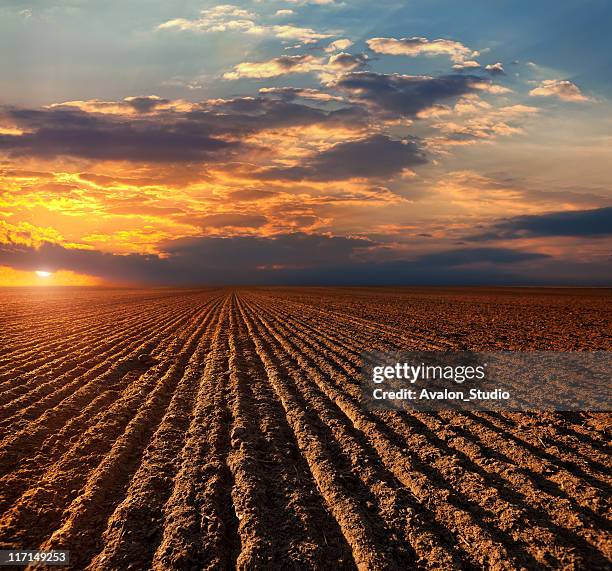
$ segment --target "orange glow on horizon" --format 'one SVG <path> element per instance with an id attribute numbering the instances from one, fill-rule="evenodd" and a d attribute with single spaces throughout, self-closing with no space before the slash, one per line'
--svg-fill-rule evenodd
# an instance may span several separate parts
<path id="1" fill-rule="evenodd" d="M 38 287 L 61 286 L 92 286 L 111 285 L 104 280 L 98 277 L 65 270 L 60 270 L 56 272 L 49 272 L 41 270 L 32 271 L 20 270 L 5 266 L 0 266 L 0 287 Z"/>

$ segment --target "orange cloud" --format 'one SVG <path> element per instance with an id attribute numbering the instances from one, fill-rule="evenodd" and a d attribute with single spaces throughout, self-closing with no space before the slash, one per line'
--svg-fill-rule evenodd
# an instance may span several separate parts
<path id="1" fill-rule="evenodd" d="M 295 55 L 293 56 L 283 56 L 269 60 L 260 62 L 246 62 L 240 63 L 234 66 L 233 71 L 225 73 L 223 77 L 229 80 L 234 80 L 242 78 L 254 78 L 259 79 L 277 77 L 282 75 L 300 73 L 305 73 L 322 69 L 323 65 L 323 59 L 308 55 Z"/>
<path id="2" fill-rule="evenodd" d="M 479 53 L 468 48 L 460 42 L 444 39 L 429 40 L 423 37 L 402 38 L 402 39 L 378 37 L 367 40 L 368 47 L 375 52 L 388 55 L 403 55 L 413 57 L 421 55 L 432 56 L 447 55 L 453 62 L 462 62 L 471 57 L 477 57 Z"/>
<path id="3" fill-rule="evenodd" d="M 583 95 L 579 87 L 570 81 L 566 80 L 543 80 L 540 85 L 529 92 L 529 96 L 552 97 L 556 97 L 564 101 L 575 102 L 585 102 L 590 101 L 589 97 Z"/>

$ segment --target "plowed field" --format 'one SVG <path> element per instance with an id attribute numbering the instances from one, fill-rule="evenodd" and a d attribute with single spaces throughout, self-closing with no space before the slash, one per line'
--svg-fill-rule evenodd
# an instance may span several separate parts
<path id="1" fill-rule="evenodd" d="M 260 288 L 188 290 L 6 290 L 0 294 L 0 539 L 1 548 L 68 549 L 74 569 L 510 569 L 611 569 L 609 413 L 416 413 L 366 412 L 360 407 L 359 369 L 362 350 L 433 349 L 612 350 L 610 292 L 602 290 Z"/>

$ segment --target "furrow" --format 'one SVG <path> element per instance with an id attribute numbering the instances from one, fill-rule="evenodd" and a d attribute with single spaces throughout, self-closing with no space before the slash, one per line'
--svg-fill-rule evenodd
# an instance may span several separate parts
<path id="1" fill-rule="evenodd" d="M 45 550 L 68 549 L 78 541 L 79 550 L 71 560 L 71 565 L 83 569 L 104 546 L 102 534 L 107 526 L 109 518 L 122 498 L 141 462 L 144 451 L 163 419 L 173 396 L 200 342 L 203 323 L 194 320 L 196 326 L 187 338 L 179 339 L 174 351 L 170 351 L 168 357 L 172 362 L 166 373 L 147 391 L 148 397 L 137 409 L 136 414 L 90 477 L 79 495 L 63 513 L 61 526 L 40 547 Z"/>
<path id="2" fill-rule="evenodd" d="M 228 296 L 225 300 L 221 316 L 212 336 L 212 343 L 196 398 L 196 404 L 180 458 L 180 468 L 174 480 L 172 492 L 163 510 L 164 527 L 160 543 L 153 557 L 151 568 L 159 570 L 195 568 L 202 569 L 233 569 L 239 549 L 238 522 L 231 501 L 232 475 L 227 464 L 227 457 L 230 447 L 230 433 L 232 417 L 227 398 L 227 389 L 229 382 L 228 357 L 228 316 L 230 300 Z"/>
<path id="3" fill-rule="evenodd" d="M 351 568 L 350 550 L 336 522 L 325 507 L 325 503 L 318 491 L 307 464 L 301 455 L 293 432 L 287 423 L 284 411 L 271 385 L 265 368 L 250 337 L 239 300 L 235 298 L 231 316 L 230 357 L 230 377 L 235 424 L 232 434 L 232 450 L 229 460 L 235 483 L 232 495 L 239 523 L 242 550 L 237 561 L 237 568 L 248 569 L 267 567 L 322 568 L 333 566 L 340 569 Z"/>
<path id="4" fill-rule="evenodd" d="M 220 303 L 211 313 L 211 318 L 203 325 L 199 334 L 198 345 L 189 361 L 161 423 L 147 447 L 140 467 L 133 477 L 125 498 L 117 507 L 107 523 L 106 529 L 102 535 L 103 548 L 93 559 L 89 567 L 93 569 L 124 569 L 132 565 L 142 568 L 149 568 L 156 549 L 162 537 L 164 522 L 164 507 L 172 490 L 172 483 L 180 467 L 180 456 L 194 408 L 199 385 L 212 341 L 211 332 L 216 328 L 221 308 Z"/>

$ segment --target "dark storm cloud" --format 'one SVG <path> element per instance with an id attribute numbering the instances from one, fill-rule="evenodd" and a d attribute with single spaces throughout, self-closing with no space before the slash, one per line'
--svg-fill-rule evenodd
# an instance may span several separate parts
<path id="1" fill-rule="evenodd" d="M 612 206 L 590 210 L 557 212 L 541 215 L 532 215 L 520 216 L 502 220 L 493 225 L 487 231 L 465 238 L 471 241 L 479 241 L 554 236 L 581 237 L 592 237 L 612 235 Z"/>
<path id="2" fill-rule="evenodd" d="M 163 255 L 119 255 L 90 250 L 68 249 L 47 242 L 38 249 L 11 244 L 0 245 L 0 264 L 23 270 L 47 269 L 52 271 L 63 269 L 97 276 L 116 281 L 169 285 L 268 284 L 313 284 L 375 285 L 430 284 L 532 284 L 543 283 L 603 285 L 610 282 L 609 271 L 600 264 L 567 263 L 542 254 L 499 248 L 462 248 L 425 255 L 412 260 L 384 261 L 390 252 L 380 244 L 364 239 L 295 233 L 268 237 L 239 237 L 225 238 L 205 237 L 187 238 L 170 241 L 162 246 Z M 377 262 L 371 261 L 372 249 L 376 251 Z"/>
<path id="3" fill-rule="evenodd" d="M 46 269 L 52 271 L 63 269 L 102 277 L 111 280 L 164 284 L 231 283 L 248 283 L 252 280 L 257 281 L 274 269 L 323 268 L 331 269 L 340 264 L 349 264 L 358 250 L 372 246 L 370 240 L 295 233 L 270 237 L 242 237 L 222 238 L 210 237 L 186 238 L 169 241 L 162 245 L 164 256 L 135 254 L 120 255 L 82 249 L 68 249 L 58 245 L 45 243 L 38 249 L 12 244 L 0 244 L 0 264 L 24 270 Z"/>
<path id="4" fill-rule="evenodd" d="M 359 106 L 349 106 L 329 111 L 283 99 L 264 97 L 245 97 L 203 104 L 200 109 L 196 109 L 186 114 L 185 118 L 196 126 L 205 126 L 213 132 L 232 134 L 238 136 L 252 133 L 267 129 L 287 128 L 323 124 L 332 127 L 366 125 L 368 118 L 368 113 Z"/>
<path id="5" fill-rule="evenodd" d="M 383 112 L 413 117 L 419 112 L 441 101 L 475 91 L 484 80 L 475 76 L 455 74 L 437 77 L 413 76 L 394 74 L 383 74 L 372 72 L 354 72 L 346 74 L 335 83 L 335 87 L 349 92 L 351 96 L 377 108 Z"/>
<path id="6" fill-rule="evenodd" d="M 302 166 L 287 168 L 273 168 L 264 170 L 259 176 L 265 179 L 308 180 L 322 181 L 341 180 L 352 178 L 372 178 L 393 176 L 406 168 L 426 163 L 425 156 L 416 142 L 412 140 L 394 140 L 384 135 L 374 135 L 367 138 L 338 144 L 304 161 Z"/>
<path id="7" fill-rule="evenodd" d="M 527 261 L 540 260 L 550 257 L 548 255 L 503 248 L 466 248 L 462 249 L 434 253 L 425 255 L 419 258 L 419 262 L 436 266 L 447 266 L 451 267 L 475 264 L 491 263 L 498 264 L 510 264 Z"/>
<path id="8" fill-rule="evenodd" d="M 14 156 L 30 156 L 45 157 L 68 156 L 101 160 L 119 160 L 153 162 L 214 162 L 230 160 L 239 151 L 248 149 L 240 140 L 244 136 L 267 129 L 324 124 L 332 126 L 362 124 L 368 115 L 352 107 L 326 111 L 286 101 L 263 98 L 240 98 L 212 103 L 206 102 L 190 111 L 180 112 L 172 110 L 150 113 L 154 108 L 148 98 L 130 99 L 130 103 L 140 107 L 143 114 L 136 117 L 130 117 L 88 112 L 75 108 L 61 107 L 42 110 L 7 109 L 0 111 L 1 115 L 27 132 L 19 135 L 8 134 L 0 135 L 0 151 L 5 151 Z"/>
<path id="9" fill-rule="evenodd" d="M 337 264 L 349 262 L 359 249 L 368 248 L 374 244 L 368 240 L 357 238 L 333 237 L 322 235 L 293 233 L 268 237 L 255 237 L 249 236 L 225 238 L 202 237 L 177 239 L 162 245 L 163 250 L 175 261 L 179 263 L 183 260 L 189 260 L 191 265 L 197 260 L 205 267 L 214 267 L 248 273 L 259 268 L 284 267 L 294 268 L 303 267 L 332 267 Z"/>

